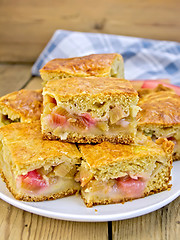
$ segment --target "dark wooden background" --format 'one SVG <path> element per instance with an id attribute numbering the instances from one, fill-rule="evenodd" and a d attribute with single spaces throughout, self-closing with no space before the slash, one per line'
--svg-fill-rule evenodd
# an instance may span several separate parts
<path id="1" fill-rule="evenodd" d="M 180 41 L 180 0 L 98 0 L 51 0 L 0 0 L 0 62 L 34 62 L 56 29 L 63 29 L 79 31 L 108 33 L 157 39 L 166 40 Z"/>

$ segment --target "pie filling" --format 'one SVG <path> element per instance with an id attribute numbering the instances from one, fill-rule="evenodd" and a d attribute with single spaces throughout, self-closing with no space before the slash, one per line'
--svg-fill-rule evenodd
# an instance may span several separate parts
<path id="1" fill-rule="evenodd" d="M 134 119 L 130 114 L 126 114 L 120 107 L 115 107 L 109 110 L 109 112 L 106 116 L 99 118 L 93 118 L 90 113 L 86 112 L 87 113 L 81 113 L 77 114 L 68 112 L 66 109 L 59 107 L 54 107 L 44 118 L 45 126 L 48 126 L 48 131 L 52 131 L 53 135 L 62 137 L 63 133 L 74 132 L 84 135 L 115 135 L 119 133 L 127 134 L 134 134 L 135 130 L 136 123 Z M 49 106 L 45 107 L 53 108 L 53 103 L 49 103 Z M 45 112 L 47 111 L 45 108 Z"/>
<path id="2" fill-rule="evenodd" d="M 18 118 L 13 120 L 8 117 L 8 115 L 0 114 L 0 118 L 1 122 L 0 120 L 1 125 L 7 125 L 14 122 L 20 122 L 20 119 Z"/>
<path id="3" fill-rule="evenodd" d="M 76 172 L 76 166 L 72 166 L 65 163 L 63 163 L 59 165 L 54 167 L 50 167 L 47 171 L 42 166 L 42 168 L 31 171 L 24 175 L 19 175 L 16 179 L 16 185 L 19 190 L 30 195 L 36 195 L 36 196 L 44 194 L 50 194 L 55 193 L 59 191 L 64 191 L 68 189 L 70 186 L 70 188 L 77 187 L 78 185 L 74 180 L 74 176 Z"/>
<path id="4" fill-rule="evenodd" d="M 144 193 L 147 183 L 147 179 L 146 179 L 142 177 L 138 177 L 135 179 L 127 175 L 127 176 L 115 179 L 111 179 L 107 181 L 99 181 L 94 179 L 89 182 L 86 186 L 82 188 L 83 192 L 83 195 L 86 195 L 86 200 L 93 200 L 95 201 L 107 199 L 111 200 L 111 202 L 117 202 L 120 200 L 127 199 L 131 199 L 143 197 Z"/>
<path id="5" fill-rule="evenodd" d="M 150 136 L 154 142 L 155 141 L 159 138 L 158 137 L 168 138 L 166 139 L 170 141 L 171 141 L 175 144 L 174 147 L 174 152 L 176 152 L 180 153 L 180 133 L 179 131 L 175 132 L 174 133 L 174 129 L 171 134 L 171 132 L 166 134 L 164 131 L 164 134 L 162 136 L 159 134 L 161 136 L 156 136 L 154 131 L 150 131 L 150 130 L 148 131 L 144 131 L 144 134 Z"/>
<path id="6" fill-rule="evenodd" d="M 108 200 L 112 202 L 118 202 L 124 199 L 134 199 L 139 198 L 144 196 L 144 193 L 148 183 L 150 179 L 151 179 L 160 171 L 164 164 L 156 162 L 156 164 L 155 168 L 148 173 L 149 172 L 138 174 L 133 174 L 129 172 L 125 172 L 121 174 L 121 177 L 107 179 L 109 180 L 96 179 L 93 174 L 90 170 L 81 166 L 78 173 L 77 173 L 74 180 L 81 183 L 82 190 L 82 193 L 85 198 L 87 202 L 90 201 L 95 201 L 93 202 Z"/>

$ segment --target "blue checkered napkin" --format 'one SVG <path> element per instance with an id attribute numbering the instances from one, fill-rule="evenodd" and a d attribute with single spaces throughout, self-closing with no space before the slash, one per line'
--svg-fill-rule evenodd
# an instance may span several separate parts
<path id="1" fill-rule="evenodd" d="M 151 40 L 132 37 L 93 33 L 88 33 L 76 32 L 61 30 L 57 30 L 35 63 L 32 68 L 32 75 L 39 75 L 39 70 L 49 61 L 55 58 L 66 58 L 87 55 L 95 53 L 112 53 L 116 52 L 121 54 L 123 56 L 125 64 L 125 78 L 130 80 L 133 79 L 145 79 L 170 78 L 173 84 L 180 85 L 180 43 L 174 42 Z"/>

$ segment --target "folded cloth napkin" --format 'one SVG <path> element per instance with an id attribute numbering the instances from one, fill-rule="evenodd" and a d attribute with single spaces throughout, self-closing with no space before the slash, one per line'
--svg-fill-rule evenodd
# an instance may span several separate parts
<path id="1" fill-rule="evenodd" d="M 139 38 L 115 35 L 92 33 L 86 33 L 61 30 L 57 30 L 54 34 L 49 42 L 36 61 L 32 68 L 32 75 L 39 75 L 39 70 L 49 61 L 55 58 L 65 58 L 81 56 L 100 53 L 119 53 L 123 56 L 125 64 L 125 78 L 130 80 L 133 79 L 146 79 L 169 78 L 173 84 L 180 85 L 180 43 L 167 41 L 152 40 Z"/>

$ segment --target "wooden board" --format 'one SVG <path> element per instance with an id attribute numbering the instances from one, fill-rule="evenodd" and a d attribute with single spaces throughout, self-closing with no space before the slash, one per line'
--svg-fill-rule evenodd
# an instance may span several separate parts
<path id="1" fill-rule="evenodd" d="M 108 240 L 108 223 L 84 223 L 64 221 L 52 219 L 40 216 L 21 210 L 6 203 L 0 200 L 0 231 L 1 235 L 0 240 L 21 240 L 19 239 L 27 240 L 25 239 L 32 240 L 46 240 L 44 239 L 53 240 L 59 239 L 66 240 L 72 240 L 70 239 L 77 240 L 97 240 L 101 239 L 104 240 Z"/>
<path id="2" fill-rule="evenodd" d="M 18 90 L 24 86 L 29 80 L 31 77 L 31 68 L 32 66 L 28 64 L 0 64 L 0 97 L 8 93 Z"/>
<path id="3" fill-rule="evenodd" d="M 42 79 L 39 77 L 32 77 L 31 81 L 27 84 L 28 85 L 24 87 L 27 89 L 32 89 L 30 90 L 41 89 L 42 87 Z"/>
<path id="4" fill-rule="evenodd" d="M 180 41 L 180 20 L 179 16 L 180 2 L 179 0 L 154 0 L 148 1 L 136 0 L 132 1 L 128 0 L 107 0 L 99 1 L 93 0 L 89 1 L 79 0 L 71 0 L 63 1 L 55 0 L 50 3 L 48 0 L 39 1 L 33 0 L 10 0 L 6 1 L 1 1 L 0 12 L 0 61 L 21 62 L 34 62 L 37 57 L 49 40 L 56 29 L 63 29 L 90 32 L 96 32 L 116 34 L 166 40 Z"/>
<path id="5" fill-rule="evenodd" d="M 127 220 L 114 222 L 112 224 L 112 239 L 115 240 L 151 240 L 160 240 L 158 239 L 167 240 L 176 240 L 179 238 L 180 234 L 180 197 L 168 205 L 156 211 L 146 215 L 139 217 Z"/>

